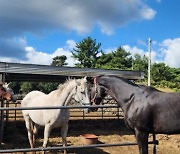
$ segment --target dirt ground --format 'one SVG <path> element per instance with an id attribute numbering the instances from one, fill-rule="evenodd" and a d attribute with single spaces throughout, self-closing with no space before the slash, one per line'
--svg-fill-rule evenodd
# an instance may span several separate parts
<path id="1" fill-rule="evenodd" d="M 92 133 L 99 136 L 98 143 L 106 143 L 108 144 L 112 143 L 127 142 L 136 142 L 133 132 L 125 127 L 123 119 L 106 119 L 102 120 L 102 119 L 97 120 L 93 119 L 88 120 L 70 120 L 69 125 L 68 138 L 67 136 L 68 145 L 82 145 L 80 135 L 86 133 Z M 9 122 L 5 125 L 4 132 L 4 136 L 2 149 L 6 149 L 11 148 L 11 149 L 18 148 L 16 149 L 23 148 L 29 148 L 29 145 L 27 137 L 27 132 L 25 128 L 24 121 L 19 121 L 15 122 Z M 135 144 L 135 146 L 120 146 L 100 148 L 78 149 L 68 150 L 68 153 L 77 154 L 138 154 L 138 148 Z M 180 135 L 158 135 L 156 136 L 159 141 L 159 145 L 157 145 L 157 154 L 180 154 Z M 61 146 L 60 129 L 54 129 L 51 133 L 48 146 Z M 41 129 L 36 140 L 36 147 L 41 147 L 43 140 L 43 129 Z M 153 153 L 153 146 L 149 144 L 149 153 Z M 61 153 L 63 152 L 57 151 L 51 151 L 46 153 Z M 149 141 L 152 141 L 152 137 L 150 134 Z M 39 151 L 35 153 L 40 153 Z"/>

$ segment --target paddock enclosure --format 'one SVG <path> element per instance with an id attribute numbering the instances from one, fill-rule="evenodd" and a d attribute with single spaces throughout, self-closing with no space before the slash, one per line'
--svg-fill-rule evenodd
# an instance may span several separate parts
<path id="1" fill-rule="evenodd" d="M 99 108 L 97 112 L 92 112 L 88 114 L 83 113 L 82 107 L 77 106 L 73 102 L 71 106 L 75 108 L 70 109 L 70 117 L 68 134 L 67 138 L 69 150 L 68 148 L 68 153 L 75 153 L 79 154 L 90 153 L 106 154 L 111 153 L 121 153 L 134 154 L 138 153 L 138 149 L 134 135 L 130 130 L 126 128 L 123 119 L 123 114 L 120 108 L 117 107 L 110 98 L 107 98 L 105 103 L 104 108 Z M 108 75 L 114 75 L 126 78 L 132 80 L 143 79 L 143 73 L 138 71 L 126 71 L 112 70 L 94 69 L 66 67 L 55 67 L 43 65 L 22 64 L 14 63 L 6 63 L 0 62 L 0 80 L 3 82 L 22 81 L 49 82 L 64 82 L 67 77 L 71 77 L 78 78 L 85 76 Z M 15 103 L 8 102 L 1 100 L 1 108 L 7 109 L 4 111 L 0 109 L 1 115 L 0 128 L 1 141 L 0 139 L 1 144 L 0 153 L 24 153 L 23 150 L 29 153 L 29 144 L 27 136 L 27 132 L 25 127 L 24 120 L 22 117 L 20 104 L 21 98 Z M 176 154 L 180 153 L 180 135 L 174 135 L 170 136 L 166 135 L 156 135 L 157 139 L 161 143 L 157 147 L 157 153 L 160 154 L 167 154 L 171 153 Z M 61 153 L 62 149 L 60 131 L 60 129 L 53 129 L 50 136 L 48 148 L 44 150 L 48 153 Z M 82 145 L 80 138 L 80 134 L 91 133 L 95 134 L 99 136 L 97 145 Z M 42 129 L 38 134 L 36 141 L 36 153 L 41 153 L 42 151 L 43 133 Z M 151 141 L 153 141 L 152 135 L 150 138 L 151 145 L 149 149 L 150 153 L 155 153 L 154 146 Z M 16 151 L 17 148 L 20 151 Z M 9 149 L 11 151 L 6 151 Z"/>

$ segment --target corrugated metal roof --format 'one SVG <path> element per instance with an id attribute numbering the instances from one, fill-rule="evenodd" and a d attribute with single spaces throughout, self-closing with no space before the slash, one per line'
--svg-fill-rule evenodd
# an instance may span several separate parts
<path id="1" fill-rule="evenodd" d="M 6 81 L 51 81 L 55 82 L 55 81 L 59 82 L 60 80 L 64 80 L 67 76 L 74 77 L 78 77 L 87 76 L 91 77 L 99 75 L 114 75 L 126 78 L 127 79 L 141 79 L 145 78 L 143 72 L 139 71 L 121 70 L 110 70 L 102 69 L 82 68 L 70 67 L 62 66 L 64 67 L 45 65 L 23 64 L 19 63 L 12 63 L 0 62 L 0 73 L 5 73 L 6 77 Z"/>

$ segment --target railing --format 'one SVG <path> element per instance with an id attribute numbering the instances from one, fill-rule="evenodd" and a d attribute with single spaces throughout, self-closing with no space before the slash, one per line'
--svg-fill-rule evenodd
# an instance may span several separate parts
<path id="1" fill-rule="evenodd" d="M 0 153 L 20 152 L 24 152 L 41 151 L 57 150 L 72 149 L 80 149 L 96 147 L 102 147 L 119 146 L 126 146 L 137 145 L 137 143 L 133 142 L 125 142 L 127 143 L 122 143 L 104 144 L 98 144 L 82 146 L 74 146 L 56 147 L 41 148 L 37 148 L 29 149 L 31 148 L 21 149 L 12 149 L 0 150 Z M 15 110 L 13 111 L 26 110 L 44 110 L 65 109 L 76 109 L 93 108 L 115 108 L 119 107 L 116 105 L 112 105 L 106 106 L 102 105 L 99 105 L 95 106 L 54 106 L 36 107 L 4 107 L 0 108 L 0 111 L 1 113 L 5 111 L 10 111 Z M 155 154 L 156 152 L 156 146 L 158 143 L 158 142 L 155 138 L 155 136 L 153 136 L 153 141 L 147 143 L 152 144 L 154 144 L 153 153 Z M 2 129 L 0 133 L 2 137 L 2 133 L 3 135 Z M 4 122 L 2 121 L 1 121 L 2 123 Z"/>
<path id="2" fill-rule="evenodd" d="M 53 147 L 41 148 L 37 148 L 29 149 L 31 148 L 21 149 L 12 149 L 4 150 L 0 150 L 0 153 L 5 153 L 20 152 L 30 152 L 45 151 L 55 150 L 55 151 L 59 150 L 78 149 L 84 149 L 88 148 L 103 147 L 121 146 L 129 146 L 138 145 L 137 143 L 133 142 L 124 142 L 126 143 L 122 143 L 106 144 L 96 144 L 80 146 L 71 146 L 57 147 Z M 158 143 L 158 141 L 150 141 L 152 142 L 148 142 L 148 144 L 153 144 L 157 145 Z"/>
<path id="3" fill-rule="evenodd" d="M 92 112 L 89 114 L 85 114 L 83 109 L 78 107 L 79 106 L 74 105 L 74 108 L 73 105 L 71 109 L 71 107 L 69 107 L 70 111 L 70 119 L 77 119 L 75 118 L 82 119 L 96 118 L 99 119 L 112 119 L 110 118 L 116 119 L 123 118 L 123 113 L 121 109 L 117 105 L 110 103 L 112 104 L 101 105 L 103 106 L 99 108 L 98 111 L 94 112 Z M 13 120 L 17 121 L 15 120 L 23 119 L 23 117 L 21 111 L 21 107 L 20 110 L 18 109 L 20 106 L 20 100 L 15 103 L 13 103 L 5 102 L 4 106 L 6 106 L 7 110 L 5 110 L 5 114 L 4 117 L 7 122 L 9 119 Z M 91 108 L 95 108 L 97 107 L 93 107 Z M 15 107 L 16 109 L 16 110 L 14 109 Z"/>

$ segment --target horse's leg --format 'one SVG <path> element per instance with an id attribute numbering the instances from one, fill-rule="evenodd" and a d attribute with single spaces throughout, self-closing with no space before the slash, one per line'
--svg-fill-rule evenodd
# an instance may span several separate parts
<path id="1" fill-rule="evenodd" d="M 68 122 L 66 123 L 63 125 L 62 125 L 61 129 L 62 141 L 63 147 L 67 145 L 67 140 L 66 140 L 68 129 Z M 67 154 L 67 150 L 65 148 L 64 153 L 65 154 Z"/>
<path id="2" fill-rule="evenodd" d="M 38 132 L 39 126 L 40 125 L 34 124 L 33 129 L 33 143 L 35 146 L 35 138 Z"/>
<path id="3" fill-rule="evenodd" d="M 28 137 L 31 149 L 32 148 L 34 147 L 32 135 L 33 134 L 32 131 L 32 121 L 29 116 L 30 115 L 24 115 L 25 124 L 28 132 Z"/>
<path id="4" fill-rule="evenodd" d="M 135 130 L 135 134 L 139 149 L 139 153 L 142 154 L 148 154 L 148 139 L 149 133 L 144 132 L 140 131 L 136 128 L 133 130 Z"/>
<path id="5" fill-rule="evenodd" d="M 50 134 L 51 129 L 51 125 L 49 123 L 45 125 L 44 134 L 44 138 L 43 145 L 44 149 L 46 147 L 48 142 L 48 138 Z"/>

